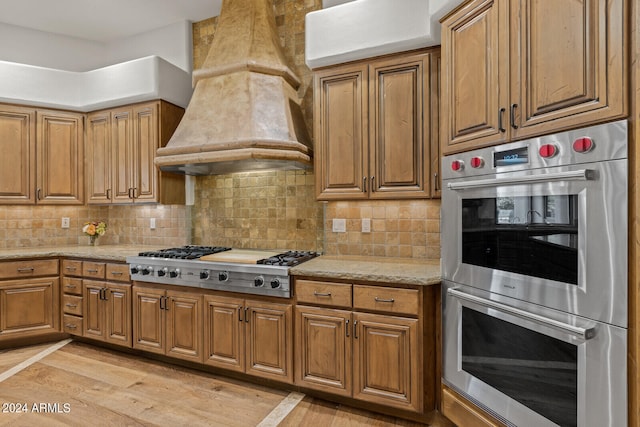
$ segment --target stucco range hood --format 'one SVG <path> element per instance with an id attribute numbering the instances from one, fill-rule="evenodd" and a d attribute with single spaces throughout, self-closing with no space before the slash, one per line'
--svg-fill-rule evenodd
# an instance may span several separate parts
<path id="1" fill-rule="evenodd" d="M 288 66 L 279 45 L 271 2 L 267 0 L 224 0 L 213 42 L 203 67 L 192 74 L 195 90 L 184 116 L 166 147 L 158 149 L 155 162 L 163 171 L 176 172 L 192 175 L 208 175 L 272 169 L 310 169 L 312 165 L 312 147 L 302 115 L 296 90 L 301 83 Z"/>

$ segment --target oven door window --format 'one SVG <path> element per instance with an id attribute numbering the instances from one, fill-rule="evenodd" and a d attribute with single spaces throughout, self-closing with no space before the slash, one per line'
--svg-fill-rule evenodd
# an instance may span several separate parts
<path id="1" fill-rule="evenodd" d="M 578 366 L 578 350 L 576 346 L 554 338 L 490 316 L 462 306 L 462 369 L 477 378 L 536 412 L 561 426 L 577 426 Z"/>
<path id="2" fill-rule="evenodd" d="M 463 263 L 548 279 L 577 285 L 578 275 L 578 195 L 549 195 L 547 196 L 522 196 L 462 199 L 462 259 Z"/>

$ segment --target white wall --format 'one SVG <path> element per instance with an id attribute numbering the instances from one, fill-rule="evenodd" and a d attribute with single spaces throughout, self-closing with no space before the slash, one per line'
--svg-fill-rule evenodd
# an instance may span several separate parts
<path id="1" fill-rule="evenodd" d="M 33 30 L 21 27 L 0 23 L 0 60 L 67 71 L 87 71 L 139 58 L 155 55 L 190 73 L 192 69 L 192 42 L 191 21 L 183 21 L 148 32 L 105 44 L 61 35 Z"/>

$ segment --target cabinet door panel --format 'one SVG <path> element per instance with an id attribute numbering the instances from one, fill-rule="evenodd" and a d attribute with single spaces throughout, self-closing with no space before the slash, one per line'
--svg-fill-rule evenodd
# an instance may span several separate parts
<path id="1" fill-rule="evenodd" d="M 132 110 L 121 110 L 112 113 L 112 145 L 113 143 L 112 169 L 114 172 L 112 176 L 113 202 L 129 203 L 132 201 L 130 196 L 133 186 L 134 156 L 134 140 Z"/>
<path id="2" fill-rule="evenodd" d="M 36 112 L 38 133 L 37 178 L 37 203 L 48 204 L 82 204 L 84 200 L 84 141 L 83 118 L 81 114 L 39 110 Z"/>
<path id="3" fill-rule="evenodd" d="M 166 317 L 167 325 L 167 343 L 166 354 L 172 357 L 200 362 L 202 362 L 202 296 L 184 293 L 168 292 L 167 297 Z"/>
<path id="4" fill-rule="evenodd" d="M 296 306 L 296 345 L 299 352 L 296 361 L 296 384 L 306 387 L 346 396 L 351 396 L 351 385 L 352 369 L 350 328 L 351 311 L 318 308 L 301 306 Z"/>
<path id="5" fill-rule="evenodd" d="M 59 280 L 50 278 L 24 280 L 4 281 L 0 286 L 0 338 L 7 336 L 27 336 L 35 334 L 57 331 L 59 327 L 59 304 L 58 297 Z"/>
<path id="6" fill-rule="evenodd" d="M 516 138 L 553 131 L 608 117 L 621 116 L 625 110 L 623 65 L 625 55 L 623 38 L 623 1 L 588 0 L 579 2 L 561 2 L 552 5 L 542 0 L 521 0 L 518 20 L 516 10 L 512 11 L 513 21 L 519 23 L 520 38 L 514 39 L 511 58 L 520 58 L 520 68 L 517 62 L 512 63 L 512 81 L 520 84 L 512 87 L 513 103 L 518 104 L 519 126 L 513 133 Z"/>
<path id="7" fill-rule="evenodd" d="M 317 195 L 319 200 L 342 198 L 359 199 L 368 197 L 363 178 L 368 175 L 366 163 L 368 156 L 366 89 L 363 85 L 366 81 L 366 65 L 357 65 L 315 74 L 314 81 L 315 104 L 314 108 L 316 144 L 314 156 L 315 163 Z"/>
<path id="8" fill-rule="evenodd" d="M 158 172 L 154 162 L 156 151 L 159 145 L 158 128 L 158 111 L 157 104 L 153 103 L 134 108 L 134 129 L 136 145 L 136 168 L 134 174 L 134 179 L 135 199 L 146 202 L 155 201 L 158 193 L 157 187 L 158 183 Z"/>
<path id="9" fill-rule="evenodd" d="M 245 312 L 246 330 L 246 373 L 259 376 L 292 382 L 293 378 L 292 363 L 292 339 L 290 330 L 292 309 L 290 305 L 247 302 L 248 308 Z"/>
<path id="10" fill-rule="evenodd" d="M 244 300 L 232 298 L 206 296 L 205 301 L 205 364 L 216 366 L 236 371 L 243 372 L 245 364 L 244 353 L 244 312 L 243 308 Z"/>
<path id="11" fill-rule="evenodd" d="M 404 197 L 429 197 L 429 189 L 425 187 L 425 176 L 429 176 L 429 167 L 428 150 L 425 146 L 425 137 L 429 138 L 430 104 L 425 102 L 424 92 L 429 93 L 430 82 L 428 70 L 430 70 L 429 56 L 408 57 L 403 62 L 396 59 L 374 62 L 369 68 L 369 114 L 371 147 L 370 152 L 370 173 L 371 189 L 370 198 Z"/>
<path id="12" fill-rule="evenodd" d="M 161 309 L 161 302 L 165 295 L 165 291 L 133 286 L 133 347 L 160 354 L 164 354 L 165 342 L 165 310 Z"/>
<path id="13" fill-rule="evenodd" d="M 478 0 L 470 3 L 452 15 L 442 26 L 442 63 L 441 132 L 442 154 L 447 154 L 459 150 L 506 141 L 508 118 L 507 104 L 509 99 L 508 84 L 508 3 L 503 4 L 498 1 Z"/>
<path id="14" fill-rule="evenodd" d="M 17 107 L 3 106 L 0 112 L 0 151 L 2 155 L 0 159 L 0 204 L 31 204 L 35 202 L 34 190 L 36 176 L 35 172 L 36 148 L 35 125 L 35 112 L 30 109 L 25 109 Z"/>
<path id="15" fill-rule="evenodd" d="M 87 133 L 86 150 L 87 168 L 86 175 L 88 203 L 109 203 L 112 191 L 111 186 L 112 150 L 111 139 L 111 116 L 109 111 L 89 115 L 87 119 Z"/>
<path id="16" fill-rule="evenodd" d="M 101 298 L 102 290 L 106 284 L 102 282 L 84 280 L 83 283 L 83 324 L 84 336 L 96 339 L 103 340 L 105 336 L 105 312 Z"/>
<path id="17" fill-rule="evenodd" d="M 106 317 L 106 332 L 105 336 L 106 340 L 120 345 L 131 347 L 131 327 L 132 323 L 131 312 L 131 287 L 124 285 L 117 285 L 109 284 L 106 299 L 103 303 L 105 307 Z"/>
<path id="18" fill-rule="evenodd" d="M 354 334 L 354 398 L 365 399 L 369 401 L 395 407 L 418 411 L 422 411 L 423 399 L 418 378 L 423 374 L 419 367 L 418 320 L 366 314 L 362 313 L 354 313 L 355 330 Z"/>

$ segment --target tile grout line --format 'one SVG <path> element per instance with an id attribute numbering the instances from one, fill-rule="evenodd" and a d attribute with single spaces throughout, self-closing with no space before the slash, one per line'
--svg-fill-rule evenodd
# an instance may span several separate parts
<path id="1" fill-rule="evenodd" d="M 279 403 L 256 427 L 275 427 L 292 412 L 295 407 L 300 403 L 305 396 L 304 394 L 296 392 L 292 392 Z"/>
<path id="2" fill-rule="evenodd" d="M 0 374 L 0 383 L 16 374 L 41 360 L 47 356 L 53 353 L 72 341 L 72 339 L 70 338 L 59 342 L 53 345 L 37 354 L 22 362 L 10 369 Z"/>

